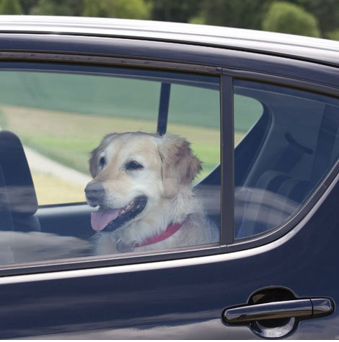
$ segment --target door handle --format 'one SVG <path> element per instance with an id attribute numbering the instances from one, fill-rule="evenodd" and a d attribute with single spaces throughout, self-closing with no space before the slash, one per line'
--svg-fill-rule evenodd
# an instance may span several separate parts
<path id="1" fill-rule="evenodd" d="M 247 324 L 256 321 L 290 318 L 298 318 L 302 319 L 320 317 L 330 315 L 334 310 L 334 305 L 331 299 L 325 298 L 311 298 L 307 299 L 302 299 L 272 302 L 259 304 L 247 305 L 226 309 L 223 313 L 223 318 L 224 322 L 231 325 L 240 324 Z"/>

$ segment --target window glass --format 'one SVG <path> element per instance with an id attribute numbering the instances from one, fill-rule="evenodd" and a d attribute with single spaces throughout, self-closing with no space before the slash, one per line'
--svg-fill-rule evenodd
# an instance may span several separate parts
<path id="1" fill-rule="evenodd" d="M 235 238 L 243 238 L 263 233 L 280 225 L 290 218 L 311 195 L 324 177 L 338 160 L 339 150 L 339 137 L 338 133 L 339 119 L 339 100 L 326 96 L 304 91 L 260 83 L 241 81 L 236 81 L 234 89 L 236 98 L 241 101 L 250 98 L 253 103 L 261 103 L 263 113 L 235 150 Z M 250 127 L 254 121 L 247 117 L 248 112 L 235 105 L 235 121 L 243 122 L 248 121 Z"/>
<path id="2" fill-rule="evenodd" d="M 251 129 L 255 123 L 259 120 L 263 113 L 263 106 L 260 101 L 250 97 L 237 94 L 234 94 L 234 111 L 236 114 L 234 117 L 234 128 L 235 132 L 234 141 L 236 147 L 238 144 Z"/>
<path id="3" fill-rule="evenodd" d="M 37 261 L 70 257 L 176 248 L 219 243 L 220 189 L 220 176 L 216 169 L 220 162 L 220 138 L 219 77 L 116 68 L 53 66 L 15 64 L 8 67 L 4 63 L 0 75 L 0 172 L 1 233 L 6 231 L 7 237 L 2 240 L 6 250 L 0 258 L 1 264 L 29 261 Z M 74 202 L 87 203 L 80 207 L 69 204 Z"/>
<path id="4" fill-rule="evenodd" d="M 191 143 L 192 147 L 195 152 L 203 162 L 202 166 L 203 168 L 196 180 L 200 180 L 204 178 L 219 164 L 220 156 L 220 116 L 219 93 L 212 88 L 193 87 L 185 85 L 178 85 L 176 84 L 172 86 L 169 113 L 170 118 L 168 128 L 168 132 L 176 134 L 182 134 L 186 136 Z M 192 125 L 192 118 L 194 118 L 194 125 Z"/>
<path id="5" fill-rule="evenodd" d="M 95 147 L 105 134 L 111 132 L 138 131 L 155 132 L 160 88 L 160 82 L 127 78 L 80 74 L 72 74 L 45 72 L 17 71 L 2 71 L 0 78 L 0 99 L 1 103 L 0 122 L 2 129 L 13 131 L 19 136 L 25 146 L 27 156 L 32 172 L 40 205 L 85 201 L 83 189 L 89 178 L 88 165 L 89 153 Z"/>

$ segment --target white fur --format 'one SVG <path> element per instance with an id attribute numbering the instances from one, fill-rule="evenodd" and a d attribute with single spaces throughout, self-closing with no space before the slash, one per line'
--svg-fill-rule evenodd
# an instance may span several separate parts
<path id="1" fill-rule="evenodd" d="M 201 201 L 195 195 L 192 188 L 192 181 L 201 168 L 200 162 L 192 152 L 187 141 L 180 137 L 169 135 L 162 137 L 144 133 L 125 133 L 123 134 L 113 134 L 105 137 L 99 147 L 93 151 L 90 163 L 90 169 L 94 178 L 93 182 L 100 182 L 106 191 L 105 206 L 114 209 L 124 207 L 137 196 L 143 195 L 147 196 L 148 201 L 144 210 L 136 217 L 113 232 L 109 233 L 103 231 L 96 234 L 96 254 L 110 254 L 124 251 L 142 251 L 167 249 L 215 243 L 220 239 L 218 229 L 207 220 Z M 176 223 L 183 223 L 182 227 L 170 237 L 162 241 L 142 247 L 134 247 L 138 244 L 165 231 L 168 226 Z M 135 160 L 144 166 L 142 170 L 128 172 L 123 168 L 128 160 Z M 99 164 L 99 160 L 103 155 L 107 160 L 107 165 L 102 169 Z M 120 247 L 124 246 L 125 250 Z"/>

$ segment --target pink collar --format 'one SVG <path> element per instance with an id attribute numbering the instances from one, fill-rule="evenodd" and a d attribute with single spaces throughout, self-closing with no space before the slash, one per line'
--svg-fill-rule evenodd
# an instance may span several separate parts
<path id="1" fill-rule="evenodd" d="M 181 223 L 170 224 L 166 229 L 166 230 L 159 235 L 148 239 L 141 243 L 135 245 L 135 247 L 140 247 L 150 245 L 155 243 L 160 242 L 168 238 L 178 231 L 183 225 L 185 223 L 183 222 Z"/>

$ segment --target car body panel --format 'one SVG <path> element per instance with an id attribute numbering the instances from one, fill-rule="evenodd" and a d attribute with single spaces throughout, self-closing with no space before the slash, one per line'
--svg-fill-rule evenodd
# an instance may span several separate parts
<path id="1" fill-rule="evenodd" d="M 289 35 L 274 33 L 199 25 L 145 21 L 113 19 L 83 18 L 56 17 L 32 16 L 22 18 L 15 16 L 3 16 L 1 24 L 0 32 L 23 32 L 65 35 L 69 34 L 84 36 L 137 38 L 158 41 L 166 41 L 177 42 L 195 45 L 217 46 L 235 49 L 269 53 L 279 55 L 298 57 L 307 60 L 315 59 L 333 65 L 338 65 L 337 55 L 338 51 L 338 44 L 334 41 L 297 36 L 293 36 L 293 41 Z"/>
<path id="2" fill-rule="evenodd" d="M 300 298 L 325 296 L 331 298 L 338 298 L 337 277 L 336 271 L 337 199 L 339 190 L 337 177 L 313 212 L 298 225 L 295 230 L 273 243 L 256 249 L 219 256 L 213 256 L 145 264 L 43 274 L 10 277 L 0 279 L 1 289 L 1 305 L 0 310 L 2 338 L 13 338 L 33 336 L 44 338 L 83 338 L 90 336 L 94 338 L 151 338 L 156 336 L 164 338 L 229 339 L 237 338 L 248 339 L 257 338 L 247 327 L 230 327 L 223 324 L 221 318 L 224 308 L 246 303 L 252 292 L 264 287 L 281 286 L 291 289 Z M 292 336 L 295 339 L 324 338 L 328 339 L 335 338 L 338 333 L 338 315 L 337 310 L 332 316 L 304 321 Z M 319 228 L 326 227 L 326 234 Z M 324 268 L 323 258 L 328 260 Z"/>
<path id="3" fill-rule="evenodd" d="M 191 47 L 171 43 L 151 42 L 146 45 L 138 40 L 132 40 L 128 41 L 120 39 L 98 38 L 94 41 L 87 37 L 71 37 L 57 36 L 53 37 L 37 35 L 30 36 L 7 34 L 0 34 L 0 41 L 3 49 L 0 53 L 0 60 L 23 61 L 27 60 L 54 61 L 60 61 L 86 64 L 97 63 L 116 63 L 122 65 L 127 65 L 143 67 L 153 67 L 149 60 L 162 62 L 161 68 L 167 67 L 173 69 L 212 73 L 220 73 L 220 67 L 227 68 L 235 74 L 237 71 L 260 73 L 273 76 L 295 79 L 300 82 L 306 81 L 325 86 L 330 86 L 338 88 L 337 78 L 339 73 L 339 69 L 308 62 L 304 62 L 297 60 L 284 59 L 273 56 L 263 56 L 259 54 L 199 46 Z M 105 60 L 105 58 L 116 58 L 116 60 Z M 216 69 L 208 69 L 209 66 Z"/>

